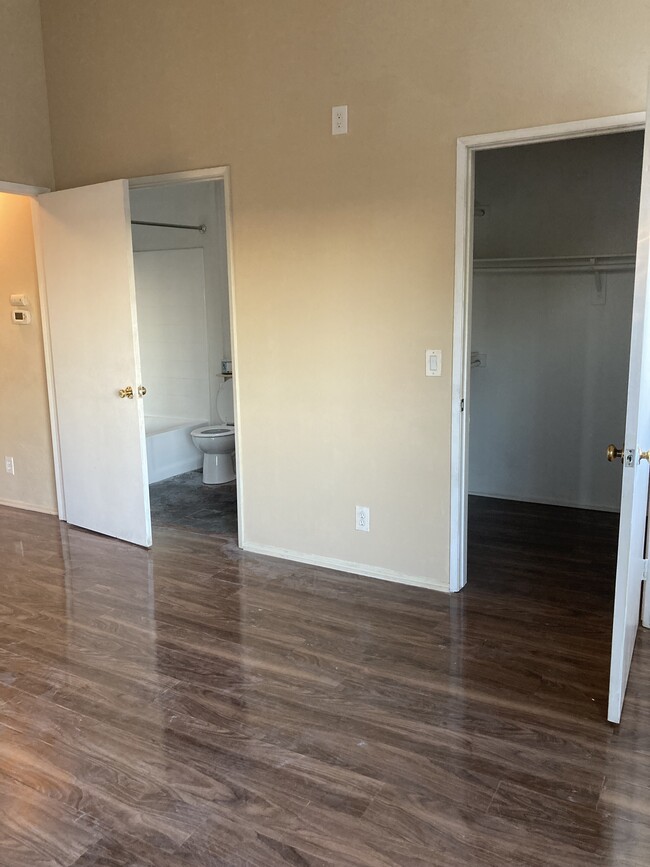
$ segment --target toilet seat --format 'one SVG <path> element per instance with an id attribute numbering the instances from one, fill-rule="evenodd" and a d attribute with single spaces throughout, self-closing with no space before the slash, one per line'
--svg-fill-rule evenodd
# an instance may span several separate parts
<path id="1" fill-rule="evenodd" d="M 195 437 L 204 437 L 208 438 L 215 437 L 222 437 L 228 435 L 232 435 L 234 432 L 234 427 L 223 425 L 217 426 L 214 425 L 210 426 L 206 426 L 198 428 L 192 431 L 191 435 Z"/>
<path id="2" fill-rule="evenodd" d="M 235 456 L 235 433 L 233 403 L 232 381 L 228 380 L 220 389 L 217 400 L 217 419 L 211 424 L 205 424 L 191 431 L 191 437 L 195 447 L 203 454 L 203 484 L 210 485 L 219 485 L 234 481 L 236 477 L 234 462 Z"/>

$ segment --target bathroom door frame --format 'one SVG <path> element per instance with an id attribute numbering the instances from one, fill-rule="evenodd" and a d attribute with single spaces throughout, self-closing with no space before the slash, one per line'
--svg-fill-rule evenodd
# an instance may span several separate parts
<path id="1" fill-rule="evenodd" d="M 633 113 L 457 138 L 455 271 L 453 343 L 451 455 L 450 540 L 450 592 L 461 591 L 467 581 L 468 450 L 469 442 L 470 394 L 469 378 L 471 343 L 472 278 L 475 175 L 475 155 L 477 151 L 570 139 L 644 130 L 646 122 L 646 111 Z"/>
<path id="2" fill-rule="evenodd" d="M 241 445 L 240 403 L 239 392 L 239 362 L 235 284 L 232 249 L 232 209 L 230 171 L 230 166 L 217 167 L 137 177 L 129 179 L 129 190 L 173 185 L 214 181 L 222 182 L 224 186 L 224 199 L 229 307 L 235 419 L 235 443 L 237 466 L 236 481 L 238 528 L 238 546 L 242 547 L 244 537 L 243 455 Z"/>

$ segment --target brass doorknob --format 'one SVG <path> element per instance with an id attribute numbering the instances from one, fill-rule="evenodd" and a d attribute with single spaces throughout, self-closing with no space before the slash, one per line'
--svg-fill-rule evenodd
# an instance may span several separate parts
<path id="1" fill-rule="evenodd" d="M 134 395 L 132 386 L 128 386 L 128 387 L 120 389 L 118 393 L 120 398 L 124 398 L 133 399 Z"/>
<path id="2" fill-rule="evenodd" d="M 141 385 L 139 386 L 138 387 L 138 393 L 139 397 L 143 397 L 146 395 L 147 391 L 146 387 L 145 387 Z"/>
<path id="3" fill-rule="evenodd" d="M 611 462 L 620 457 L 622 461 L 623 449 L 618 449 L 614 444 L 610 444 L 607 448 L 607 460 Z"/>

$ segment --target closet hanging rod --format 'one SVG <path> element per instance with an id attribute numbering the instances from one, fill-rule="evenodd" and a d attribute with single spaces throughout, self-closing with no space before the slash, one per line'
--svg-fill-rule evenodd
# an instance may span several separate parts
<path id="1" fill-rule="evenodd" d="M 475 271 L 501 273 L 510 272 L 519 273 L 535 271 L 541 273 L 602 272 L 620 272 L 635 269 L 635 254 L 630 254 L 571 257 L 553 257 L 496 259 L 475 259 L 473 265 Z"/>
<path id="2" fill-rule="evenodd" d="M 193 225 L 169 223 L 135 220 L 131 220 L 132 225 L 148 226 L 170 228 L 193 230 L 199 231 L 202 233 L 207 233 L 207 227 L 205 224 Z"/>

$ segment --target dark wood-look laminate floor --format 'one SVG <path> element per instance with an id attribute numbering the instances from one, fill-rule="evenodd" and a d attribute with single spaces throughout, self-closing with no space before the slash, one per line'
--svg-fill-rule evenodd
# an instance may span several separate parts
<path id="1" fill-rule="evenodd" d="M 617 730 L 605 722 L 609 635 L 616 526 L 610 515 L 481 500 L 472 504 L 471 581 L 464 593 L 451 596 L 244 554 L 232 539 L 158 527 L 151 552 L 67 527 L 54 518 L 0 508 L 0 864 L 9 867 L 115 867 L 335 865 L 466 867 L 470 865 L 647 865 L 650 861 L 650 642 L 641 635 L 622 724 Z"/>

